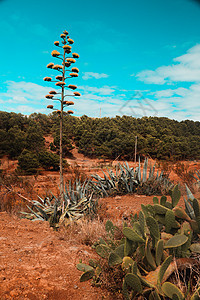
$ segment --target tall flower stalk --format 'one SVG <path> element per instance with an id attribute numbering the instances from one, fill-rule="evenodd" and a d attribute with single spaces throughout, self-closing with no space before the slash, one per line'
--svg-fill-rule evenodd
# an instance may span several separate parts
<path id="1" fill-rule="evenodd" d="M 61 46 L 59 41 L 55 41 L 53 44 L 62 50 L 62 53 L 54 49 L 51 54 L 54 57 L 61 60 L 62 64 L 61 65 L 52 63 L 52 62 L 47 65 L 47 68 L 58 71 L 61 74 L 56 76 L 54 81 L 51 77 L 45 77 L 43 81 L 55 82 L 56 87 L 58 87 L 61 89 L 59 91 L 55 90 L 51 90 L 48 95 L 44 96 L 47 99 L 60 102 L 60 108 L 56 109 L 53 105 L 48 105 L 47 108 L 51 109 L 56 111 L 59 116 L 60 120 L 60 196 L 62 207 L 63 213 L 65 207 L 64 190 L 63 167 L 63 113 L 65 108 L 71 105 L 75 105 L 73 101 L 66 101 L 66 97 L 76 97 L 82 95 L 76 91 L 72 93 L 66 94 L 66 89 L 71 91 L 77 89 L 77 86 L 72 84 L 67 85 L 65 81 L 71 78 L 78 77 L 79 69 L 75 67 L 70 68 L 72 64 L 74 64 L 79 56 L 77 53 L 72 53 L 72 46 L 71 46 L 74 42 L 69 36 L 66 30 L 60 35 L 61 41 Z M 68 110 L 66 114 L 73 114 L 73 110 Z M 68 71 L 70 74 L 66 75 Z"/>

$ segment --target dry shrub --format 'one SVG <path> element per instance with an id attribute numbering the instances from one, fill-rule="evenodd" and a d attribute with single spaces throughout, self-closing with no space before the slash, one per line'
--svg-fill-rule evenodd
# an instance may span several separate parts
<path id="1" fill-rule="evenodd" d="M 194 191 L 193 189 L 194 185 L 194 171 L 188 170 L 188 166 L 186 164 L 179 162 L 177 162 L 174 167 L 173 170 L 180 178 L 183 182 L 183 183 L 187 184 L 189 188 L 190 188 L 193 193 Z"/>
<path id="2" fill-rule="evenodd" d="M 69 179 L 72 181 L 70 182 L 75 182 L 76 180 L 80 180 L 81 184 L 82 183 L 87 179 L 87 176 L 85 170 L 81 166 L 76 163 L 75 163 L 71 166 L 70 167 L 71 177 Z"/>
<path id="3" fill-rule="evenodd" d="M 34 198 L 34 193 L 33 189 L 34 183 L 28 178 L 16 175 L 16 174 L 9 175 L 1 174 L 0 177 L 0 211 L 5 211 L 9 213 L 18 213 L 26 208 L 26 204 L 23 199 L 18 196 L 15 192 L 19 192 L 23 191 L 23 194 L 30 199 Z"/>
<path id="4" fill-rule="evenodd" d="M 60 231 L 61 240 L 62 239 L 69 241 L 74 241 L 74 240 L 79 244 L 83 244 L 92 246 L 100 237 L 102 238 L 106 237 L 105 224 L 98 219 L 91 220 L 85 219 L 81 219 L 74 222 L 73 221 L 70 225 L 61 227 L 59 231 Z"/>

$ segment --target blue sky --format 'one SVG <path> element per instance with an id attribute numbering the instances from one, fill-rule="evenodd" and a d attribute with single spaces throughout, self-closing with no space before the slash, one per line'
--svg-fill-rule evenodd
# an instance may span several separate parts
<path id="1" fill-rule="evenodd" d="M 51 102 L 43 97 L 54 88 L 53 83 L 43 82 L 43 77 L 57 75 L 55 71 L 45 68 L 49 62 L 57 62 L 51 55 L 51 51 L 56 49 L 53 43 L 66 28 L 70 36 L 75 42 L 72 48 L 73 52 L 79 53 L 80 57 L 74 66 L 78 67 L 80 71 L 78 79 L 69 79 L 68 82 L 76 84 L 82 96 L 76 99 L 73 109 L 77 117 L 85 114 L 92 117 L 99 117 L 101 108 L 101 116 L 112 117 L 125 114 L 140 117 L 147 115 L 164 116 L 179 120 L 189 119 L 200 120 L 200 5 L 197 1 L 187 0 L 170 0 L 166 1 L 156 0 L 129 0 L 119 1 L 103 0 L 99 1 L 79 0 L 73 2 L 57 0 L 58 1 L 36 0 L 31 2 L 23 0 L 0 0 L 0 32 L 1 40 L 0 55 L 1 59 L 0 76 L 0 100 L 1 110 L 19 112 L 26 114 L 30 114 L 34 112 L 49 113 L 46 107 Z"/>

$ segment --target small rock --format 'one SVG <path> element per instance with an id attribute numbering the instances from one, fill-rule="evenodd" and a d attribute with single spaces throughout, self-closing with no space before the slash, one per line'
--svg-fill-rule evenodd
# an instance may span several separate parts
<path id="1" fill-rule="evenodd" d="M 78 289 L 78 286 L 76 285 L 74 285 L 74 289 Z"/>
<path id="2" fill-rule="evenodd" d="M 121 196 L 117 196 L 116 195 L 115 200 L 121 200 Z"/>

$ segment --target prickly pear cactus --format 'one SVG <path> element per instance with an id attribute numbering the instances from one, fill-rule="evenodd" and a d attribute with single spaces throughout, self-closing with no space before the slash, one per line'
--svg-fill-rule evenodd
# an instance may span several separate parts
<path id="1" fill-rule="evenodd" d="M 153 205 L 141 205 L 142 209 L 139 214 L 131 218 L 130 226 L 128 221 L 123 226 L 122 232 L 124 236 L 120 241 L 114 241 L 114 225 L 109 220 L 106 224 L 106 229 L 111 240 L 101 240 L 96 245 L 96 252 L 103 258 L 108 260 L 108 266 L 112 269 L 116 268 L 120 269 L 123 275 L 121 290 L 124 298 L 128 300 L 135 299 L 140 296 L 150 300 L 155 299 L 161 300 L 170 299 L 176 300 L 184 299 L 183 293 L 174 285 L 170 282 L 166 281 L 171 274 L 177 269 L 174 259 L 178 259 L 182 263 L 190 261 L 190 256 L 196 254 L 200 254 L 200 243 L 198 234 L 200 233 L 200 203 L 194 198 L 191 200 L 187 200 L 185 210 L 177 206 L 180 199 L 180 192 L 177 185 L 170 193 L 171 202 L 163 195 L 160 200 L 156 197 L 153 198 Z M 79 264 L 78 269 L 84 272 L 80 279 L 83 281 L 92 278 L 98 278 L 97 273 L 102 275 L 102 271 L 97 272 L 99 265 L 95 262 L 88 266 L 84 264 Z M 193 293 L 188 289 L 188 294 L 192 300 L 200 299 L 199 293 L 200 288 Z"/>

